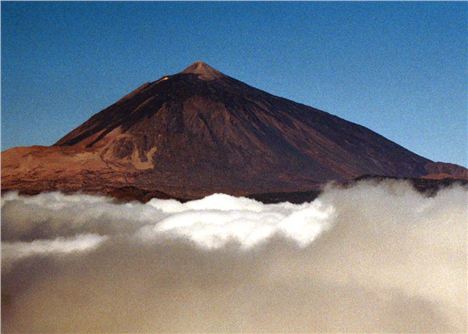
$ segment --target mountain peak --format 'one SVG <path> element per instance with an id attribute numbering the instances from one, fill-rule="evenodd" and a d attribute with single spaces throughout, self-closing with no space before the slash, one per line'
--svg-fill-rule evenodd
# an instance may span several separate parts
<path id="1" fill-rule="evenodd" d="M 203 80 L 212 80 L 217 79 L 223 77 L 223 74 L 209 65 L 202 61 L 196 61 L 181 72 L 181 73 L 188 74 L 194 74 L 198 75 L 199 78 Z"/>
<path id="2" fill-rule="evenodd" d="M 37 147 L 13 149 L 2 153 L 2 189 L 17 190 L 30 194 L 40 191 L 78 191 L 108 194 L 125 194 L 128 198 L 168 196 L 183 199 L 191 199 L 214 193 L 222 193 L 238 195 L 267 194 L 265 198 L 277 198 L 275 193 L 289 193 L 294 197 L 300 192 L 315 191 L 328 181 L 346 181 L 365 175 L 375 175 L 397 177 L 466 178 L 465 168 L 437 164 L 413 153 L 374 132 L 324 112 L 283 98 L 279 98 L 224 75 L 203 62 L 195 62 L 181 73 L 160 79 L 169 81 L 162 84 L 145 84 L 103 110 L 67 134 L 52 147 Z"/>

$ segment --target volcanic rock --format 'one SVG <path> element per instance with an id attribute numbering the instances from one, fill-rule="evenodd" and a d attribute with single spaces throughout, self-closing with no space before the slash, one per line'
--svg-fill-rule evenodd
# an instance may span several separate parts
<path id="1" fill-rule="evenodd" d="M 468 178 L 467 170 L 461 166 L 433 162 L 416 154 L 368 129 L 320 110 L 267 93 L 228 76 L 202 62 L 196 62 L 177 74 L 164 76 L 158 80 L 144 84 L 94 116 L 49 147 L 39 146 L 12 148 L 2 153 L 2 191 L 17 190 L 30 194 L 46 191 L 83 192 L 116 195 L 126 199 L 160 197 L 187 199 L 197 198 L 217 192 L 238 195 L 316 191 L 325 183 L 332 180 L 342 182 L 364 175 L 419 178 Z"/>

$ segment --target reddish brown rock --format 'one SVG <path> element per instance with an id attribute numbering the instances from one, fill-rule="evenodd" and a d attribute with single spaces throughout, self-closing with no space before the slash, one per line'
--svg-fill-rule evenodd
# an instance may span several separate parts
<path id="1" fill-rule="evenodd" d="M 404 148 L 368 129 L 314 108 L 266 93 L 225 75 L 202 62 L 196 62 L 182 72 L 145 84 L 94 116 L 50 147 L 37 146 L 13 148 L 2 153 L 2 190 L 18 190 L 28 193 L 55 190 L 70 192 L 79 191 L 117 195 L 125 199 L 156 197 L 194 198 L 217 192 L 237 195 L 310 191 L 330 180 L 344 181 L 364 175 L 378 175 L 396 177 L 448 177 L 467 178 L 466 169 L 457 165 L 435 163 Z"/>

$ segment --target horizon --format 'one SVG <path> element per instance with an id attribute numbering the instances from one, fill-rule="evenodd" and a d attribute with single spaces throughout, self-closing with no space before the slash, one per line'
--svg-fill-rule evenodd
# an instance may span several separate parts
<path id="1" fill-rule="evenodd" d="M 466 30 L 467 4 L 418 3 L 414 4 L 277 3 L 2 3 L 2 150 L 17 146 L 50 145 L 95 114 L 146 82 L 179 72 L 198 59 L 227 75 L 272 94 L 314 107 L 370 129 L 417 154 L 434 161 L 442 161 L 467 166 L 466 59 L 468 53 L 465 36 Z M 150 40 L 157 41 L 156 47 L 148 46 Z M 193 32 L 193 25 L 198 23 L 199 31 Z M 390 25 L 383 19 L 394 18 Z M 290 24 L 288 32 L 280 28 Z"/>

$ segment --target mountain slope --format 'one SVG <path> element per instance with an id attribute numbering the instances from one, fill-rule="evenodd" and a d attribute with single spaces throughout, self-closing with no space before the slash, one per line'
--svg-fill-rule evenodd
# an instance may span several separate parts
<path id="1" fill-rule="evenodd" d="M 59 189 L 66 191 L 85 191 L 108 193 L 113 189 L 130 186 L 143 191 L 158 191 L 175 197 L 188 198 L 200 197 L 215 192 L 242 194 L 312 190 L 329 180 L 345 181 L 362 175 L 379 175 L 397 177 L 421 177 L 438 170 L 432 161 L 415 154 L 368 129 L 314 108 L 266 93 L 225 75 L 202 62 L 196 62 L 181 72 L 141 86 L 112 105 L 98 113 L 50 147 L 16 148 L 3 153 L 3 188 L 35 191 Z M 462 177 L 467 169 L 457 166 Z"/>

